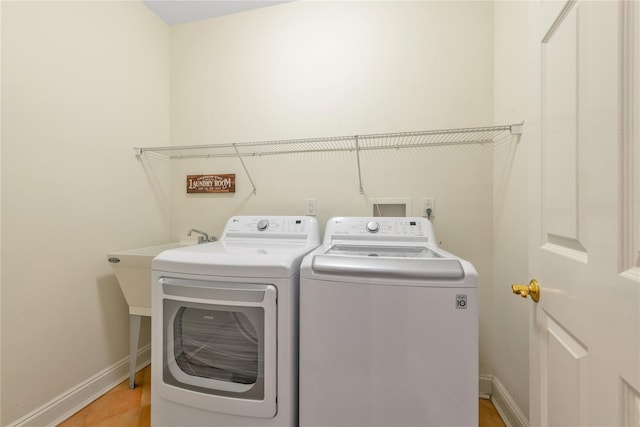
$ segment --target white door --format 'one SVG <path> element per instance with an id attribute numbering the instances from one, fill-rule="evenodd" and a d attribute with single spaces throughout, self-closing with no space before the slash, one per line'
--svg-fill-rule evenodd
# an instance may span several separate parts
<path id="1" fill-rule="evenodd" d="M 525 128 L 531 151 L 531 186 L 530 273 L 540 282 L 540 303 L 531 303 L 530 351 L 531 399 L 530 426 L 638 426 L 640 422 L 640 151 L 639 65 L 640 23 L 638 2 L 598 1 L 531 1 L 531 110 Z"/>

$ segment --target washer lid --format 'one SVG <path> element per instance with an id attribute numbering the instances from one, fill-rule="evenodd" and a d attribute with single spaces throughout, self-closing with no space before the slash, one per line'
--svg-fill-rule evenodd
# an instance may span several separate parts
<path id="1" fill-rule="evenodd" d="M 345 276 L 385 278 L 439 280 L 460 280 L 465 278 L 465 272 L 462 264 L 458 259 L 450 258 L 444 258 L 432 252 L 436 256 L 420 257 L 392 257 L 386 256 L 382 257 L 372 254 L 372 256 L 361 256 L 318 254 L 313 257 L 311 268 L 314 273 Z M 385 247 L 375 249 L 384 251 Z"/>
<path id="2" fill-rule="evenodd" d="M 407 258 L 418 258 L 422 259 L 433 258 L 442 258 L 441 255 L 426 247 L 422 246 L 390 246 L 335 244 L 324 253 L 332 255 L 348 255 L 353 256 L 376 257 L 380 256 L 384 257 Z"/>

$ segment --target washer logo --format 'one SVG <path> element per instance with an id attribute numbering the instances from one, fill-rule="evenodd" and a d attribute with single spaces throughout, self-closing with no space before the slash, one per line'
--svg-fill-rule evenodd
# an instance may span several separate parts
<path id="1" fill-rule="evenodd" d="M 465 294 L 456 294 L 456 309 L 467 309 L 467 295 Z"/>

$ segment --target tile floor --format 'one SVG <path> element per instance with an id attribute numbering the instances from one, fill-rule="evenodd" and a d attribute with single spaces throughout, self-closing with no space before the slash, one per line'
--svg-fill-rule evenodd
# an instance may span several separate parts
<path id="1" fill-rule="evenodd" d="M 128 379 L 123 382 L 85 408 L 80 411 L 57 427 L 150 427 L 150 421 L 151 367 L 147 367 L 136 374 L 136 388 L 132 390 L 128 388 Z M 505 425 L 491 402 L 487 400 L 480 399 L 479 404 L 480 418 L 479 427 L 505 427 Z"/>

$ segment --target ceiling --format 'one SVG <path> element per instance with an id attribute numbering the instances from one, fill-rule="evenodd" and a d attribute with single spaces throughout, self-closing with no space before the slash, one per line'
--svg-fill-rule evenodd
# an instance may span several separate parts
<path id="1" fill-rule="evenodd" d="M 287 2 L 292 0 L 142 0 L 146 5 L 169 25 L 173 25 L 237 13 L 249 10 Z"/>

